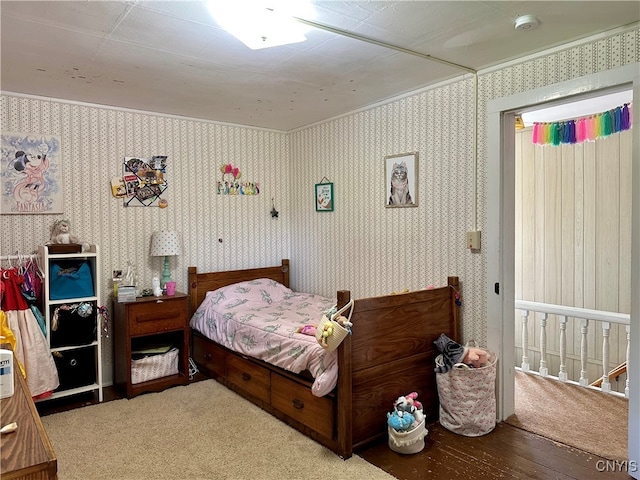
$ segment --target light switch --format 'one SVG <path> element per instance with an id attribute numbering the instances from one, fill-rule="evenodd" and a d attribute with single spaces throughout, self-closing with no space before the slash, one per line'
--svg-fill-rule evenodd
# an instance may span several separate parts
<path id="1" fill-rule="evenodd" d="M 481 232 L 479 231 L 471 231 L 467 232 L 467 248 L 474 250 L 479 250 L 481 245 Z"/>

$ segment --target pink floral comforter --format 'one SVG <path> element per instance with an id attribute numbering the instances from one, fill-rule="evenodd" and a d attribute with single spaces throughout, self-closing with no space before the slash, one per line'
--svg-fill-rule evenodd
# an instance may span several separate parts
<path id="1" fill-rule="evenodd" d="M 275 281 L 268 279 L 260 279 L 234 284 L 209 292 L 190 320 L 190 326 L 212 340 L 236 352 L 265 361 L 295 373 L 308 369 L 314 378 L 312 393 L 317 396 L 323 396 L 332 391 L 336 384 L 338 368 L 336 351 L 329 352 L 321 347 L 314 336 L 295 332 L 303 325 L 318 325 L 324 312 L 336 304 L 334 300 L 316 295 L 296 292 Z"/>

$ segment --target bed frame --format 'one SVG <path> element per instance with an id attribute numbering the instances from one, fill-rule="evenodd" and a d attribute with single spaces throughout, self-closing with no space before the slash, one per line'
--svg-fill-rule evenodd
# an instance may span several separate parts
<path id="1" fill-rule="evenodd" d="M 312 376 L 302 374 L 296 375 L 258 360 L 239 355 L 192 331 L 192 356 L 202 372 L 209 375 L 278 418 L 327 447 L 343 458 L 350 458 L 353 452 L 387 435 L 386 413 L 392 410 L 393 401 L 399 396 L 416 390 L 423 405 L 427 424 L 438 419 L 438 397 L 433 368 L 437 350 L 432 342 L 442 333 L 459 342 L 458 277 L 448 277 L 448 286 L 431 289 L 355 300 L 352 317 L 353 335 L 346 338 L 338 349 L 339 374 L 336 389 L 324 397 L 315 397 L 311 393 Z M 198 274 L 196 266 L 188 269 L 191 316 L 203 300 L 207 292 L 230 284 L 260 278 L 271 278 L 289 287 L 289 260 L 285 259 L 280 266 Z M 346 304 L 350 298 L 350 291 L 337 291 L 338 306 Z"/>

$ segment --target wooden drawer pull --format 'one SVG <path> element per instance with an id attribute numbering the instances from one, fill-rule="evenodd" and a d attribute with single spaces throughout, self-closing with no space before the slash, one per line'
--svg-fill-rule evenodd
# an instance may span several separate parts
<path id="1" fill-rule="evenodd" d="M 241 376 L 241 377 L 244 381 L 248 381 L 251 380 L 251 375 L 245 372 L 243 372 Z"/>
<path id="2" fill-rule="evenodd" d="M 204 355 L 205 360 L 209 361 L 210 360 L 213 358 L 211 353 L 207 352 Z"/>
<path id="3" fill-rule="evenodd" d="M 304 402 L 298 399 L 293 399 L 292 403 L 294 408 L 299 409 L 303 409 L 304 407 Z"/>
<path id="4" fill-rule="evenodd" d="M 137 315 L 135 319 L 137 323 L 151 322 L 171 320 L 181 317 L 180 311 L 174 310 L 164 311 Z"/>

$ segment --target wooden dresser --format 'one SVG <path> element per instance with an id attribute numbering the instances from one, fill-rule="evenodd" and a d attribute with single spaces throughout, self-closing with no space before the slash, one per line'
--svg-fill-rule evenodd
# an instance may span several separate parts
<path id="1" fill-rule="evenodd" d="M 15 432 L 1 435 L 0 440 L 0 479 L 7 480 L 19 479 L 24 480 L 34 480 L 57 479 L 57 460 L 51 444 L 37 411 L 26 383 L 19 370 L 17 363 L 14 360 L 14 393 L 11 397 L 0 400 L 0 415 L 2 426 L 14 422 L 19 426 Z"/>

